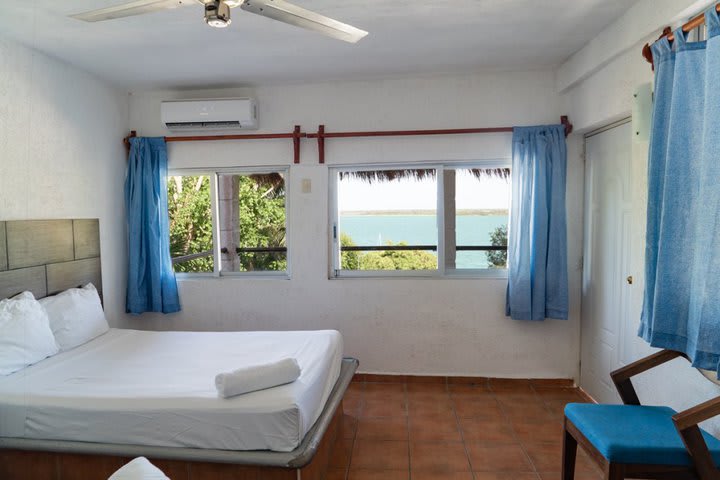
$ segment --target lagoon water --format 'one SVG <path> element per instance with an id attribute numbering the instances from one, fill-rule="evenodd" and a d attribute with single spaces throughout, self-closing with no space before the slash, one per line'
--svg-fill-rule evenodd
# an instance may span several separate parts
<path id="1" fill-rule="evenodd" d="M 339 221 L 340 232 L 348 234 L 357 246 L 378 246 L 391 242 L 395 244 L 402 242 L 411 245 L 437 245 L 437 218 L 433 215 L 341 215 Z M 508 218 L 503 215 L 461 215 L 456 218 L 457 245 L 491 245 L 490 235 L 497 227 L 507 224 Z M 457 268 L 487 268 L 488 264 L 485 252 L 458 252 L 456 259 Z"/>

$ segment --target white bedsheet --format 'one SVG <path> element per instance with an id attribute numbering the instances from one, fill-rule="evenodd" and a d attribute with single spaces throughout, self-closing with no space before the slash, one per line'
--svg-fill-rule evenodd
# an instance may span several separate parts
<path id="1" fill-rule="evenodd" d="M 335 331 L 279 332 L 226 332 L 220 333 L 158 332 L 114 329 L 77 349 L 62 353 L 8 376 L 0 377 L 0 436 L 125 444 L 239 450 L 291 451 L 297 447 L 319 416 L 340 372 L 343 348 L 341 335 Z M 277 360 L 284 357 L 295 357 L 303 371 L 300 378 L 293 383 L 228 399 L 219 398 L 214 383 L 216 373 L 259 362 Z"/>

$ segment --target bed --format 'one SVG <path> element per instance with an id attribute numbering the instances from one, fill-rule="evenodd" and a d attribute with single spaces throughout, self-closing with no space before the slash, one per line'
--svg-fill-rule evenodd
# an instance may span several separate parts
<path id="1" fill-rule="evenodd" d="M 229 478 L 323 479 L 332 447 L 339 431 L 342 414 L 342 398 L 358 365 L 357 359 L 342 358 L 342 339 L 336 331 L 285 332 L 158 332 L 112 329 L 88 343 L 53 356 L 13 374 L 0 377 L 0 479 L 107 478 L 112 471 L 134 456 L 146 456 L 163 468 L 172 479 Z M 97 220 L 61 220 L 0 223 L 0 299 L 28 289 L 38 298 L 91 281 L 101 285 Z M 219 398 L 213 382 L 215 374 L 250 363 L 258 363 L 284 357 L 297 358 L 303 374 L 293 383 L 228 399 Z M 39 238 L 46 248 L 33 247 Z M 25 235 L 24 241 L 13 238 L 19 234 Z"/>

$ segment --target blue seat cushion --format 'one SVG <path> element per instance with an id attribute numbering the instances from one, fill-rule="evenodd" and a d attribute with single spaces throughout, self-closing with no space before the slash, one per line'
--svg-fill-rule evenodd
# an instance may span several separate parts
<path id="1" fill-rule="evenodd" d="M 692 465 L 692 461 L 671 418 L 677 412 L 670 408 L 650 406 L 581 404 L 572 403 L 565 406 L 565 415 L 600 453 L 611 462 L 628 464 L 681 465 Z M 720 441 L 703 430 L 703 435 L 716 465 L 720 465 Z"/>

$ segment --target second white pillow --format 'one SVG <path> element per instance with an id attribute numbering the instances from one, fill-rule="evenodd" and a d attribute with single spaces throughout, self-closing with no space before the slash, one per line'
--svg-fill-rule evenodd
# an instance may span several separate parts
<path id="1" fill-rule="evenodd" d="M 69 289 L 54 296 L 46 297 L 38 301 L 47 311 L 49 322 L 57 343 L 61 351 L 66 351 L 83 344 L 107 332 L 109 328 L 97 291 L 93 284 L 88 284 L 84 287 Z"/>

